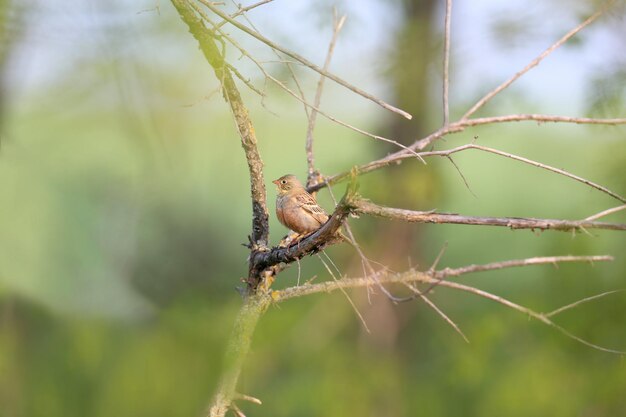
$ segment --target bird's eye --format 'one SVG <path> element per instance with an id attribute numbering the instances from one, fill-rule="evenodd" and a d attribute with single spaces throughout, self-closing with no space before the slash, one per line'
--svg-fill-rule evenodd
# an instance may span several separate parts
<path id="1" fill-rule="evenodd" d="M 281 180 L 281 184 L 286 184 L 286 180 Z"/>

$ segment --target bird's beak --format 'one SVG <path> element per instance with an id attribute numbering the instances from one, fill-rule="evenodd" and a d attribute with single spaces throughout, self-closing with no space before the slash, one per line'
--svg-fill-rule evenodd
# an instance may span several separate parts
<path id="1" fill-rule="evenodd" d="M 279 184 L 278 178 L 277 180 L 273 180 L 272 183 L 278 186 Z"/>

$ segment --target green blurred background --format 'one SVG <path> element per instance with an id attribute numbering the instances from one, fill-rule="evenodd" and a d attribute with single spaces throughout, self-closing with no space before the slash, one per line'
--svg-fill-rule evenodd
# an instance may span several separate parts
<path id="1" fill-rule="evenodd" d="M 1 141 L 0 146 L 0 417 L 201 416 L 216 385 L 226 342 L 241 299 L 235 289 L 247 272 L 245 240 L 251 225 L 247 169 L 231 116 L 217 91 L 217 81 L 169 2 L 29 1 L 0 0 Z M 432 292 L 432 300 L 460 326 L 471 342 L 467 344 L 427 306 L 419 302 L 395 306 L 378 294 L 368 299 L 363 290 L 350 293 L 372 332 L 367 333 L 342 294 L 310 296 L 271 308 L 259 324 L 239 390 L 263 399 L 263 406 L 242 405 L 251 416 L 626 416 L 626 366 L 622 357 L 592 350 L 525 316 L 481 298 L 441 288 Z M 328 82 L 322 106 L 345 121 L 408 143 L 440 126 L 442 1 L 372 1 L 360 2 L 275 2 L 249 14 L 264 34 L 321 63 L 329 36 L 332 4 L 349 15 L 332 67 L 340 76 L 412 112 L 416 119 L 406 123 Z M 600 292 L 624 288 L 626 233 L 603 231 L 580 235 L 447 225 L 409 225 L 361 217 L 350 222 L 367 255 L 399 271 L 415 265 L 426 270 L 447 241 L 442 268 L 535 256 L 612 254 L 616 259 L 611 264 L 544 266 L 467 276 L 459 280 L 543 312 Z M 620 203 L 568 179 L 492 155 L 471 151 L 454 157 L 470 186 L 470 192 L 448 160 L 411 161 L 361 177 L 361 194 L 382 204 L 476 215 L 580 219 Z M 515 72 L 592 10 L 593 1 L 553 1 L 542 3 L 485 1 L 454 5 L 451 92 L 452 118 L 459 117 L 476 99 Z M 484 109 L 483 115 L 538 112 L 596 117 L 624 117 L 624 12 L 620 5 Z M 560 167 L 626 195 L 624 128 L 528 124 L 471 128 L 436 145 L 440 149 L 466 143 L 477 135 L 480 143 Z M 304 140 L 307 122 L 300 105 L 269 84 L 265 101 L 241 86 L 256 127 L 272 212 L 274 191 L 269 181 L 287 172 L 305 177 Z M 558 316 L 556 321 L 575 334 L 601 346 L 626 350 L 626 293 L 619 293 Z M 316 130 L 316 162 L 323 173 L 332 174 L 386 154 L 393 149 L 320 118 Z M 351 248 L 343 244 L 327 251 L 344 274 L 360 275 L 361 267 Z M 316 256 L 301 261 L 301 279 L 332 280 Z M 252 66 L 230 50 L 229 59 L 261 89 L 265 84 Z M 317 76 L 296 67 L 308 96 L 313 97 Z M 278 288 L 297 284 L 296 266 L 277 277 Z M 259 45 L 236 34 L 261 60 L 277 59 Z M 271 240 L 275 244 L 287 231 L 271 216 Z M 288 82 L 284 66 L 269 63 L 268 70 Z M 321 204 L 331 211 L 332 202 L 326 190 L 320 194 Z M 624 214 L 615 214 L 606 221 L 625 222 Z"/>

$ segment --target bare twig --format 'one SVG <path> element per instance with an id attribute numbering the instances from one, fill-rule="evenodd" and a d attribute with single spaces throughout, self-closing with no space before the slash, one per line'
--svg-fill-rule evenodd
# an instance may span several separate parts
<path id="1" fill-rule="evenodd" d="M 349 83 L 335 75 L 324 70 L 315 64 L 300 55 L 281 46 L 275 43 L 248 27 L 238 22 L 215 6 L 210 1 L 204 0 L 198 0 L 214 13 L 223 19 L 227 21 L 237 28 L 258 40 L 273 49 L 279 51 L 324 76 L 332 80 L 359 95 L 372 101 L 382 107 L 388 110 L 403 116 L 408 119 L 413 118 L 410 114 L 402 110 L 397 108 Z"/>
<path id="2" fill-rule="evenodd" d="M 358 308 L 352 299 L 346 291 L 346 290 L 342 288 L 340 290 L 346 298 L 348 302 L 359 319 L 367 333 L 371 333 L 366 321 L 358 309 Z M 318 253 L 318 255 L 320 260 L 326 269 L 333 279 L 333 280 L 338 281 L 337 277 L 335 275 L 326 263 Z M 328 259 L 330 260 L 327 254 Z"/>
<path id="3" fill-rule="evenodd" d="M 450 47 L 452 0 L 446 0 L 446 6 L 444 24 L 444 29 L 443 74 L 443 126 L 447 125 L 449 121 L 449 69 Z"/>
<path id="4" fill-rule="evenodd" d="M 588 297 L 582 299 L 557 309 L 544 315 L 548 318 L 561 313 L 572 308 L 574 308 L 584 303 L 588 302 L 616 293 L 625 291 L 623 288 L 618 290 L 608 291 L 603 293 Z"/>
<path id="5" fill-rule="evenodd" d="M 305 148 L 306 150 L 308 170 L 308 175 L 307 184 L 310 184 L 315 174 L 313 143 L 314 139 L 313 134 L 317 116 L 317 112 L 316 108 L 319 108 L 321 100 L 324 84 L 326 77 L 320 76 L 317 86 L 316 94 L 314 99 L 313 108 L 310 115 L 307 131 Z M 346 19 L 345 15 L 337 19 L 336 13 L 336 9 L 333 9 L 333 32 L 327 53 L 323 68 L 324 71 L 328 71 L 338 36 L 344 24 Z"/>
<path id="6" fill-rule="evenodd" d="M 306 98 L 305 94 L 293 68 L 293 61 L 286 61 L 282 63 L 284 63 L 287 68 L 294 83 L 302 99 Z M 247 21 L 251 28 L 258 32 L 260 31 L 257 28 L 249 18 L 246 14 L 243 14 L 245 20 Z M 308 108 L 306 105 L 302 105 L 308 120 L 309 116 Z M 277 51 L 272 49 L 272 51 L 276 56 L 280 61 L 282 57 Z M 257 3 L 255 7 L 264 4 L 268 2 L 262 2 L 262 4 Z M 235 0 L 231 0 L 232 3 L 236 5 Z M 225 24 L 225 21 L 221 22 Z"/>
<path id="7" fill-rule="evenodd" d="M 534 265 L 550 264 L 554 265 L 561 262 L 592 262 L 614 261 L 612 256 L 555 256 L 553 257 L 543 257 L 497 262 L 454 269 L 448 268 L 431 273 L 420 272 L 413 269 L 400 273 L 390 273 L 386 270 L 378 273 L 377 277 L 381 283 L 391 284 L 410 282 L 439 283 L 439 278 L 452 277 L 470 273 L 498 270 L 513 267 L 520 267 Z M 363 277 L 361 278 L 343 278 L 335 282 L 328 281 L 315 284 L 304 285 L 297 287 L 290 287 L 279 291 L 275 291 L 273 295 L 274 301 L 279 302 L 298 297 L 319 293 L 327 293 L 337 290 L 340 286 L 344 288 L 354 288 L 365 287 L 375 283 L 373 277 Z"/>
<path id="8" fill-rule="evenodd" d="M 501 123 L 528 121 L 535 121 L 539 123 L 566 123 L 579 124 L 602 125 L 619 125 L 626 124 L 626 118 L 610 118 L 606 119 L 594 118 L 587 118 L 563 116 L 558 116 L 538 114 L 516 114 L 510 115 L 488 117 L 469 119 L 462 119 L 443 127 L 429 135 L 413 143 L 410 148 L 414 150 L 423 150 L 434 142 L 452 133 L 457 133 L 462 131 L 469 127 Z M 381 159 L 388 164 L 403 158 L 400 151 Z M 369 164 L 374 164 L 378 161 L 374 162 Z"/>
<path id="9" fill-rule="evenodd" d="M 230 16 L 233 19 L 253 9 L 271 2 L 274 0 L 263 0 L 248 6 L 241 8 Z M 222 21 L 224 22 L 220 22 L 220 26 L 228 22 L 226 21 Z"/>
<path id="10" fill-rule="evenodd" d="M 461 132 L 467 128 L 482 125 L 500 123 L 523 121 L 528 121 L 583 124 L 602 125 L 621 125 L 626 124 L 626 118 L 597 119 L 569 117 L 565 116 L 555 116 L 536 114 L 520 114 L 514 115 L 500 116 L 461 120 L 443 127 L 423 138 L 418 140 L 408 147 L 413 150 L 422 150 L 434 142 L 450 134 Z M 358 170 L 360 174 L 368 173 L 390 165 L 400 163 L 405 159 L 416 156 L 405 150 L 399 150 L 397 152 L 359 166 Z M 319 183 L 308 188 L 309 191 L 316 191 L 330 184 L 335 184 L 344 180 L 349 177 L 350 170 L 327 177 L 323 183 Z M 422 152 L 418 152 L 418 155 L 426 155 Z"/>
<path id="11" fill-rule="evenodd" d="M 265 96 L 265 93 L 259 90 L 251 83 L 249 79 L 245 78 L 233 65 L 227 62 L 225 62 L 226 65 L 236 76 L 239 79 L 250 89 L 254 92 L 261 96 Z"/>
<path id="12" fill-rule="evenodd" d="M 464 339 L 467 344 L 469 341 L 465 334 L 464 334 L 456 323 L 451 319 L 428 298 L 425 294 L 421 292 L 411 284 L 407 284 L 408 288 L 413 291 L 416 296 L 418 296 L 429 306 L 440 316 Z"/>
<path id="13" fill-rule="evenodd" d="M 475 197 L 476 197 L 476 195 L 472 190 L 469 184 L 469 183 L 459 167 L 454 161 L 452 157 L 450 155 L 446 155 L 447 158 L 452 164 L 460 176 L 469 192 Z"/>
<path id="14" fill-rule="evenodd" d="M 356 213 L 371 215 L 379 217 L 417 223 L 457 224 L 506 227 L 513 229 L 528 229 L 570 231 L 585 229 L 626 230 L 626 224 L 600 222 L 581 220 L 544 219 L 534 218 L 502 217 L 485 217 L 465 216 L 457 214 L 441 213 L 430 211 L 415 211 L 403 209 L 380 206 L 365 200 L 358 199 L 353 202 L 354 209 Z"/>
<path id="15" fill-rule="evenodd" d="M 470 265 L 453 269 L 448 268 L 435 272 L 434 277 L 439 279 L 459 276 L 471 273 L 490 271 L 515 267 L 524 267 L 534 265 L 542 265 L 549 264 L 556 265 L 560 263 L 584 262 L 593 264 L 595 262 L 609 262 L 615 259 L 611 256 L 574 256 L 568 255 L 566 256 L 537 257 L 497 262 L 479 265 Z"/>
<path id="16" fill-rule="evenodd" d="M 489 124 L 513 122 L 526 121 L 535 121 L 541 123 L 562 123 L 583 124 L 606 125 L 615 125 L 626 124 L 626 118 L 608 118 L 604 119 L 590 118 L 548 115 L 538 114 L 513 114 L 515 115 L 496 116 L 490 117 L 476 118 L 463 120 L 456 123 L 457 126 L 468 127 Z"/>
<path id="17" fill-rule="evenodd" d="M 236 404 L 237 403 L 231 402 L 230 407 L 233 412 L 238 416 L 236 417 L 246 417 L 246 416 Z"/>
<path id="18" fill-rule="evenodd" d="M 576 34 L 594 21 L 604 13 L 612 1 L 609 1 L 591 16 L 566 34 L 560 39 L 549 47 L 533 60 L 529 64 L 506 81 L 487 94 L 477 102 L 462 116 L 461 120 L 467 119 L 494 97 L 530 70 L 536 66 L 545 58 Z"/>
<path id="19" fill-rule="evenodd" d="M 578 342 L 595 349 L 610 353 L 625 354 L 626 352 L 607 348 L 591 343 L 571 333 L 551 320 L 544 314 L 539 313 L 501 297 L 482 290 L 455 282 L 443 280 L 440 278 L 454 276 L 481 271 L 497 270 L 512 267 L 542 264 L 554 264 L 560 262 L 587 262 L 610 261 L 614 258 L 607 256 L 598 256 L 582 257 L 569 256 L 561 257 L 534 258 L 472 266 L 454 269 L 447 268 L 436 272 L 436 278 L 429 274 L 412 270 L 397 274 L 390 274 L 386 272 L 379 273 L 377 277 L 349 278 L 344 278 L 338 281 L 329 281 L 321 283 L 296 287 L 291 287 L 281 291 L 274 291 L 273 298 L 275 302 L 284 301 L 293 298 L 319 293 L 327 293 L 340 289 L 366 287 L 377 282 L 385 284 L 420 282 L 430 284 L 436 284 L 441 286 L 471 293 L 491 300 L 523 313 L 547 325 L 556 329 L 568 337 Z"/>
<path id="20" fill-rule="evenodd" d="M 621 205 L 623 206 L 614 207 L 603 211 L 588 217 L 583 220 L 590 221 L 597 220 L 597 219 L 608 215 L 622 210 L 626 209 L 626 205 Z"/>
<path id="21" fill-rule="evenodd" d="M 356 127 L 336 118 L 325 112 L 307 101 L 300 95 L 291 90 L 283 83 L 268 73 L 262 65 L 246 50 L 235 40 L 216 26 L 205 14 L 199 12 L 202 17 L 208 22 L 213 25 L 217 32 L 225 39 L 234 46 L 245 56 L 257 65 L 266 78 L 273 82 L 290 95 L 308 107 L 314 110 L 321 115 L 338 124 L 354 131 L 368 137 L 395 145 L 407 152 L 407 155 L 413 155 L 423 163 L 426 163 L 419 155 L 419 154 L 408 147 L 392 139 L 370 133 L 362 129 Z"/>
<path id="22" fill-rule="evenodd" d="M 570 173 L 564 170 L 557 168 L 522 157 L 495 149 L 470 143 L 449 150 L 426 152 L 419 153 L 422 157 L 433 156 L 438 156 L 449 157 L 451 154 L 464 151 L 470 149 L 474 149 L 502 156 L 553 172 L 558 174 L 575 180 L 607 194 L 623 203 L 626 203 L 626 198 L 625 198 L 603 186 L 592 182 L 586 179 Z"/>
<path id="23" fill-rule="evenodd" d="M 262 401 L 259 399 L 255 397 L 248 395 L 239 393 L 235 393 L 234 400 L 241 400 L 250 402 L 258 405 L 262 405 Z"/>

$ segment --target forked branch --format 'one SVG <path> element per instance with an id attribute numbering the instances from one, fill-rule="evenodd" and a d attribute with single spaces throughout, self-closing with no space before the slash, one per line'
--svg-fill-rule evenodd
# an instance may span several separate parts
<path id="1" fill-rule="evenodd" d="M 318 73 L 332 80 L 346 88 L 388 110 L 398 114 L 410 120 L 412 117 L 409 113 L 393 106 L 378 98 L 351 84 L 339 77 L 327 71 L 325 71 L 317 65 L 298 54 L 283 47 L 277 44 L 248 27 L 235 20 L 221 10 L 208 0 L 198 0 L 210 10 L 218 16 L 232 25 L 275 50 L 279 51 Z"/>
<path id="2" fill-rule="evenodd" d="M 535 121 L 541 123 L 563 123 L 613 126 L 626 124 L 626 118 L 581 118 L 565 116 L 558 116 L 538 114 L 517 114 L 511 115 L 489 117 L 461 120 L 448 124 L 416 142 L 407 148 L 415 151 L 411 152 L 406 149 L 402 149 L 396 152 L 364 164 L 358 167 L 359 174 L 368 173 L 391 165 L 401 163 L 404 159 L 429 156 L 429 152 L 415 152 L 423 149 L 434 142 L 451 134 L 459 133 L 470 127 L 501 123 L 529 121 Z M 309 191 L 316 191 L 329 185 L 337 184 L 349 177 L 351 171 L 345 171 L 334 175 L 326 177 L 325 181 L 314 185 L 308 188 Z"/>
<path id="3" fill-rule="evenodd" d="M 461 120 L 467 119 L 479 109 L 498 94 L 505 89 L 522 76 L 536 66 L 545 58 L 579 32 L 594 21 L 604 13 L 613 2 L 614 1 L 608 1 L 597 11 L 587 19 L 571 30 L 556 42 L 549 47 L 534 59 L 525 67 L 509 79 L 491 91 L 476 103 L 462 116 Z"/>
<path id="4" fill-rule="evenodd" d="M 548 317 L 554 313 L 542 314 L 496 295 L 477 288 L 455 282 L 445 280 L 445 278 L 463 275 L 468 273 L 488 271 L 514 267 L 543 264 L 556 264 L 562 262 L 592 262 L 613 261 L 611 256 L 573 256 L 557 257 L 533 258 L 480 265 L 473 265 L 456 269 L 448 268 L 430 273 L 417 271 L 413 269 L 400 273 L 391 273 L 387 270 L 379 272 L 376 276 L 370 276 L 359 278 L 344 278 L 339 280 L 288 288 L 284 290 L 274 292 L 272 297 L 276 303 L 298 297 L 319 293 L 328 293 L 341 289 L 369 287 L 380 284 L 389 284 L 421 283 L 449 288 L 471 293 L 491 300 L 525 314 L 547 325 L 556 329 L 570 338 L 589 347 L 609 353 L 626 354 L 624 351 L 606 348 L 587 341 L 571 333 L 557 324 Z"/>

